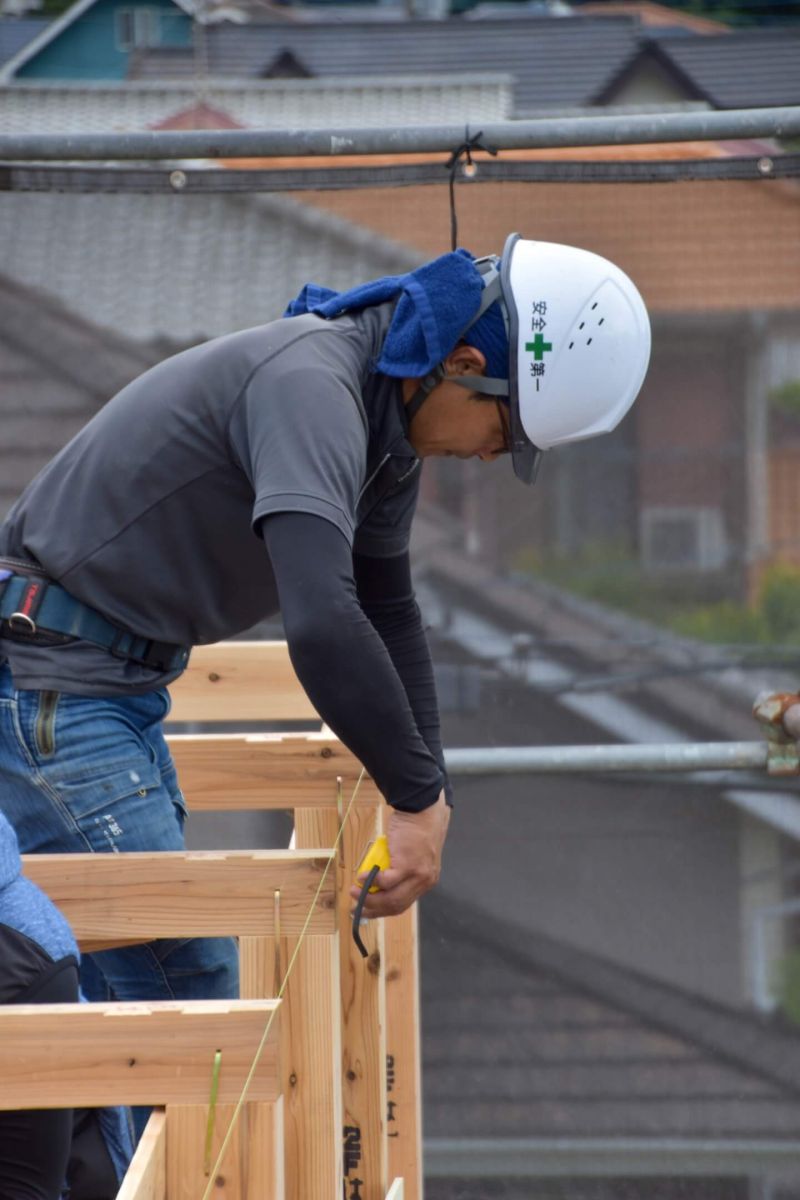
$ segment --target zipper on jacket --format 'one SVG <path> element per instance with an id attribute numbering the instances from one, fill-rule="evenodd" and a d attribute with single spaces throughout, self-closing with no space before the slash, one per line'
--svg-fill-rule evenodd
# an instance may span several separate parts
<path id="1" fill-rule="evenodd" d="M 392 457 L 390 453 L 386 453 L 377 466 L 364 483 L 359 493 L 356 503 L 356 509 L 361 502 L 370 486 L 376 479 L 382 469 L 390 459 Z"/>

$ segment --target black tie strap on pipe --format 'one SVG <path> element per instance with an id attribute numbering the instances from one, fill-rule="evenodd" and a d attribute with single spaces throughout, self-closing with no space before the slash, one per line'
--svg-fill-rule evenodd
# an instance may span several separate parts
<path id="1" fill-rule="evenodd" d="M 481 150 L 493 156 L 497 156 L 499 150 L 483 142 L 483 134 L 481 130 L 470 138 L 468 125 L 465 129 L 465 140 L 452 151 L 445 165 L 449 173 L 450 227 L 451 225 L 451 250 L 455 251 L 457 247 L 457 217 L 455 201 L 455 176 L 463 157 L 466 168 L 471 168 L 474 174 L 475 166 L 472 159 L 472 151 Z"/>

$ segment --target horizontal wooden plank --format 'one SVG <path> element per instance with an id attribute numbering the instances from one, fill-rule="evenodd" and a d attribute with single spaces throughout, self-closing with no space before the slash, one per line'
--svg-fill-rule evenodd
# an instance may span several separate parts
<path id="1" fill-rule="evenodd" d="M 361 764 L 337 738 L 329 734 L 290 735 L 270 734 L 244 735 L 171 735 L 168 739 L 182 789 L 190 809 L 198 810 L 270 809 L 337 806 L 337 777 L 342 777 L 342 794 L 345 807 L 349 801 L 361 771 Z M 372 780 L 365 776 L 355 803 L 373 805 L 382 798 Z"/>
<path id="2" fill-rule="evenodd" d="M 317 902 L 313 901 L 328 858 L 325 851 L 270 850 L 266 851 L 210 851 L 110 854 L 23 855 L 23 872 L 50 896 L 70 922 L 77 938 L 111 941 L 115 939 L 239 935 L 268 936 L 274 934 L 275 890 L 280 890 L 280 929 L 283 936 L 298 936 L 313 905 L 310 933 L 333 934 L 335 930 L 335 871 L 329 870 Z"/>
<path id="3" fill-rule="evenodd" d="M 166 1193 L 166 1112 L 162 1109 L 157 1109 L 151 1114 L 115 1200 L 167 1200 Z"/>
<path id="4" fill-rule="evenodd" d="M 172 701 L 171 721 L 297 720 L 319 720 L 318 715 L 302 688 L 291 664 L 285 642 L 241 642 L 219 642 L 193 648 L 187 670 L 169 688 Z"/>
<path id="5" fill-rule="evenodd" d="M 108 949 L 118 949 L 126 946 L 139 945 L 153 939 L 139 937 L 131 938 L 112 937 L 108 938 L 100 938 L 80 936 L 77 939 L 82 954 L 93 953 Z"/>
<path id="6" fill-rule="evenodd" d="M 207 1103 L 216 1051 L 221 1051 L 218 1102 L 237 1101 L 269 1019 L 278 1001 L 230 1001 L 0 1006 L 0 1109 L 128 1104 Z M 279 1015 L 273 1022 L 248 1095 L 253 1100 L 275 1100 L 280 1091 L 277 1054 Z"/>

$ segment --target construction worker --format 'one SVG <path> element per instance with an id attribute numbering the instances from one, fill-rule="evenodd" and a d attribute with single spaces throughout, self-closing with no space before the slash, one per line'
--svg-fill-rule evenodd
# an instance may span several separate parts
<path id="1" fill-rule="evenodd" d="M 0 529 L 0 569 L 7 573 L 0 605 L 0 800 L 26 851 L 181 849 L 185 807 L 160 726 L 170 707 L 166 687 L 184 670 L 191 646 L 233 636 L 280 608 L 293 666 L 320 716 L 365 765 L 392 809 L 387 831 L 392 862 L 365 903 L 364 916 L 399 914 L 437 881 L 450 811 L 431 661 L 411 583 L 408 547 L 423 458 L 442 454 L 491 461 L 509 451 L 518 477 L 530 483 L 543 449 L 612 429 L 631 405 L 645 376 L 650 328 L 642 300 L 628 277 L 604 259 L 574 248 L 522 240 L 514 233 L 500 256 L 475 260 L 466 250 L 448 254 L 405 275 L 378 280 L 341 294 L 309 284 L 280 320 L 193 347 L 155 366 L 116 395 L 25 490 Z M 172 941 L 99 953 L 84 965 L 84 985 L 91 996 L 182 998 L 236 994 L 236 956 L 232 941 Z"/>

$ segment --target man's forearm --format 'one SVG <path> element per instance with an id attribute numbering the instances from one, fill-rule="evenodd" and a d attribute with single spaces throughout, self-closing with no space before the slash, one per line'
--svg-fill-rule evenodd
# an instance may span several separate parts
<path id="1" fill-rule="evenodd" d="M 446 775 L 441 736 L 439 711 L 432 660 L 419 609 L 412 592 L 399 599 L 379 598 L 379 593 L 363 584 L 365 560 L 356 556 L 356 580 L 363 609 L 384 643 L 405 690 L 420 734 L 442 770 L 446 780 L 445 789 L 451 802 L 451 790 Z M 371 573 L 378 560 L 371 560 L 369 572 Z"/>
<path id="2" fill-rule="evenodd" d="M 387 648 L 358 602 L 349 547 L 339 530 L 322 518 L 299 513 L 285 513 L 266 518 L 260 525 L 276 576 L 289 652 L 300 680 L 321 717 L 361 760 L 390 804 L 405 811 L 418 811 L 434 804 L 444 785 L 444 774 L 420 733 L 409 698 Z"/>

